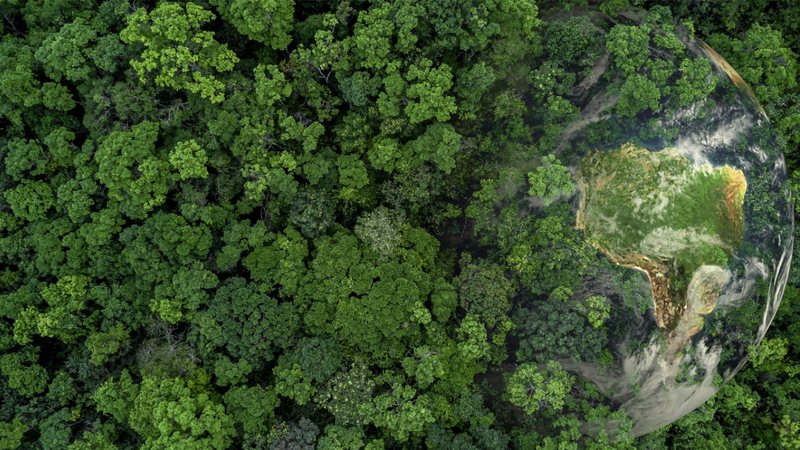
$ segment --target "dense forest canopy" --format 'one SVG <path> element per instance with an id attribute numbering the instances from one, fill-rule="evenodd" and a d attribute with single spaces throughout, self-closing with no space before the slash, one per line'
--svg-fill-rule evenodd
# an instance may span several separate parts
<path id="1" fill-rule="evenodd" d="M 566 201 L 577 190 L 557 143 L 581 109 L 574 94 L 602 56 L 624 77 L 615 111 L 622 119 L 646 115 L 666 104 L 679 109 L 714 91 L 707 60 L 684 58 L 673 64 L 651 63 L 648 44 L 682 52 L 677 34 L 652 29 L 673 26 L 704 40 L 725 58 L 752 87 L 785 150 L 792 185 L 800 185 L 800 92 L 797 56 L 800 52 L 800 3 L 793 0 L 566 1 L 504 0 L 200 0 L 193 2 L 109 0 L 0 0 L 0 423 L 0 449 L 359 449 L 800 448 L 800 272 L 792 271 L 782 304 L 766 340 L 747 349 L 749 363 L 711 399 L 676 423 L 639 438 L 631 436 L 632 421 L 589 382 L 558 364 L 557 355 L 610 362 L 615 358 L 605 348 L 613 305 L 603 296 L 574 299 L 597 250 L 585 242 Z M 653 303 L 630 273 L 621 272 L 617 282 L 631 308 L 646 311 Z M 522 216 L 513 195 L 532 198 L 539 212 Z M 606 36 L 574 9 L 591 12 L 610 25 Z M 746 205 L 769 218 L 771 204 Z"/>

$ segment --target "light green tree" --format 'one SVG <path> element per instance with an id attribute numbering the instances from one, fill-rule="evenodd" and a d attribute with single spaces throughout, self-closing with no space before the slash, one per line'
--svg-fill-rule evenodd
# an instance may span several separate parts
<path id="1" fill-rule="evenodd" d="M 145 49 L 138 58 L 131 61 L 131 65 L 139 75 L 140 81 L 145 82 L 152 77 L 157 86 L 188 90 L 216 104 L 224 99 L 225 84 L 217 77 L 218 73 L 232 70 L 239 58 L 225 45 L 215 40 L 213 32 L 203 31 L 201 27 L 215 18 L 213 13 L 192 2 L 182 5 L 178 3 L 164 2 L 149 12 L 142 8 L 138 9 L 126 18 L 127 26 L 120 34 L 120 38 L 127 44 L 141 44 Z"/>
<path id="2" fill-rule="evenodd" d="M 10 422 L 0 422 L 0 449 L 5 450 L 12 450 L 21 448 L 24 434 L 29 428 L 20 419 L 16 418 Z"/>
<path id="3" fill-rule="evenodd" d="M 683 106 L 704 98 L 716 88 L 718 79 L 716 75 L 711 69 L 711 64 L 708 59 L 702 58 L 691 59 L 687 58 L 680 63 L 680 78 L 676 81 L 675 88 L 675 94 L 677 95 L 678 105 Z"/>
<path id="4" fill-rule="evenodd" d="M 223 395 L 227 413 L 237 425 L 241 427 L 246 436 L 266 435 L 275 418 L 275 409 L 279 406 L 280 402 L 274 390 L 258 386 L 240 386 L 232 387 Z"/>
<path id="5" fill-rule="evenodd" d="M 138 395 L 134 400 L 129 419 L 130 425 L 146 439 L 142 449 L 167 449 L 196 448 L 223 449 L 229 447 L 233 433 L 233 422 L 225 412 L 223 406 L 210 399 L 206 392 L 195 393 L 180 379 L 160 380 L 145 378 L 140 386 Z"/>
<path id="6" fill-rule="evenodd" d="M 443 63 L 434 68 L 432 60 L 424 59 L 417 64 L 412 64 L 409 68 L 406 76 L 409 86 L 406 94 L 411 100 L 404 109 L 412 124 L 419 123 L 431 119 L 435 119 L 439 122 L 446 122 L 457 110 L 455 98 L 447 94 L 452 86 L 452 73 L 450 67 Z"/>
<path id="7" fill-rule="evenodd" d="M 98 167 L 96 178 L 107 187 L 109 200 L 119 202 L 121 211 L 129 217 L 143 219 L 156 207 L 164 203 L 169 187 L 168 183 L 173 176 L 169 163 L 156 155 L 155 148 L 159 127 L 155 122 L 143 122 L 133 126 L 129 131 L 119 131 L 109 134 L 99 147 L 94 157 Z"/>
<path id="8" fill-rule="evenodd" d="M 614 62 L 617 67 L 621 69 L 626 76 L 632 75 L 642 68 L 648 61 L 650 54 L 649 46 L 651 29 L 647 26 L 616 25 L 610 30 L 606 39 L 606 47 L 610 53 L 615 57 Z"/>
<path id="9" fill-rule="evenodd" d="M 634 117 L 641 111 L 648 109 L 654 112 L 658 110 L 661 97 L 661 91 L 656 83 L 643 75 L 637 74 L 632 74 L 624 83 L 621 88 L 619 100 L 616 107 L 617 111 L 623 116 Z"/>
<path id="10" fill-rule="evenodd" d="M 602 296 L 593 295 L 588 297 L 579 304 L 579 309 L 586 317 L 590 325 L 595 328 L 600 328 L 610 316 L 611 304 L 607 298 Z"/>
<path id="11" fill-rule="evenodd" d="M 543 408 L 551 412 L 558 412 L 564 405 L 566 396 L 570 393 L 574 380 L 556 361 L 550 361 L 542 369 L 533 364 L 524 364 L 519 366 L 509 379 L 507 389 L 511 403 L 523 409 L 525 413 L 531 415 Z"/>
<path id="12" fill-rule="evenodd" d="M 543 157 L 541 165 L 533 172 L 528 172 L 528 179 L 530 186 L 528 194 L 535 197 L 540 197 L 546 206 L 552 203 L 563 196 L 568 196 L 575 192 L 575 185 L 572 180 L 570 172 L 554 155 L 551 154 Z"/>
<path id="13" fill-rule="evenodd" d="M 169 154 L 169 162 L 178 172 L 179 178 L 183 180 L 193 178 L 208 178 L 208 171 L 206 167 L 207 157 L 205 150 L 193 139 L 190 140 L 179 142 Z"/>

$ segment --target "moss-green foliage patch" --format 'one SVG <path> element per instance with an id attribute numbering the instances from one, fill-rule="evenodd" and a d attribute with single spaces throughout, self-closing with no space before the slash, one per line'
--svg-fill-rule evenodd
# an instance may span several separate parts
<path id="1" fill-rule="evenodd" d="M 578 172 L 579 182 L 583 190 L 579 223 L 586 231 L 588 239 L 603 249 L 620 256 L 633 253 L 664 262 L 673 260 L 689 275 L 702 264 L 725 265 L 727 258 L 741 243 L 743 228 L 743 201 L 746 184 L 742 172 L 729 167 L 713 168 L 707 165 L 697 166 L 673 149 L 650 151 L 627 144 L 616 150 L 590 154 L 582 161 Z"/>

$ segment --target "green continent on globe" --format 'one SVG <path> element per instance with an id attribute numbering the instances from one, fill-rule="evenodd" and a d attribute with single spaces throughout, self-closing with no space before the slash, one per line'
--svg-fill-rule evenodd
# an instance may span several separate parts
<path id="1" fill-rule="evenodd" d="M 587 240 L 617 264 L 635 268 L 645 272 L 650 280 L 657 324 L 663 330 L 669 332 L 670 340 L 683 342 L 703 328 L 703 316 L 713 311 L 719 293 L 731 274 L 726 268 L 730 256 L 734 254 L 742 242 L 744 230 L 743 202 L 747 184 L 743 172 L 729 166 L 715 167 L 708 164 L 694 164 L 674 148 L 651 151 L 627 143 L 615 150 L 593 152 L 582 159 L 577 172 L 577 181 L 581 193 L 576 227 L 585 231 Z"/>

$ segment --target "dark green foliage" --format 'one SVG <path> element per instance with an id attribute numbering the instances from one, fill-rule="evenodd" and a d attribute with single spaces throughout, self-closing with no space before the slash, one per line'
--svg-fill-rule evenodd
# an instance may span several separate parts
<path id="1" fill-rule="evenodd" d="M 224 18 L 230 22 L 238 31 L 251 39 L 268 44 L 274 49 L 279 50 L 285 49 L 291 40 L 290 32 L 292 31 L 293 23 L 292 17 L 294 4 L 293 0 L 262 1 L 254 0 L 217 0 L 210 2 L 218 7 Z"/>
<path id="2" fill-rule="evenodd" d="M 36 363 L 36 352 L 31 350 L 36 347 L 30 347 L 23 352 L 7 353 L 0 357 L 0 372 L 6 379 L 9 387 L 14 390 L 20 395 L 26 397 L 31 397 L 44 391 L 47 385 L 47 373 L 43 367 Z"/>
<path id="3" fill-rule="evenodd" d="M 530 216 L 520 217 L 516 208 L 506 207 L 501 213 L 498 235 L 499 244 L 507 266 L 518 275 L 523 286 L 538 294 L 542 293 L 546 294 L 560 286 L 574 288 L 579 283 L 596 251 L 585 241 L 580 233 L 576 230 L 568 209 L 561 203 L 545 217 L 534 219 Z"/>
<path id="4" fill-rule="evenodd" d="M 593 327 L 586 318 L 568 304 L 568 300 L 557 298 L 553 298 L 541 301 L 529 308 L 522 309 L 515 314 L 516 333 L 520 338 L 520 347 L 517 353 L 518 361 L 544 361 L 566 354 L 572 355 L 579 360 L 593 360 L 599 356 L 606 343 L 606 331 L 602 328 Z"/>
<path id="5" fill-rule="evenodd" d="M 295 199 L 288 220 L 290 224 L 296 228 L 307 238 L 312 239 L 324 233 L 333 223 L 333 202 L 325 191 L 307 190 L 299 193 Z"/>
<path id="6" fill-rule="evenodd" d="M 547 50 L 547 59 L 551 62 L 564 67 L 576 66 L 581 69 L 585 69 L 592 64 L 599 53 L 603 52 L 602 43 L 602 32 L 585 16 L 577 16 L 562 20 L 558 20 L 546 23 L 542 30 L 544 46 Z"/>
<path id="7" fill-rule="evenodd" d="M 274 411 L 280 403 L 274 391 L 257 386 L 239 386 L 229 389 L 224 396 L 226 411 L 241 430 L 245 436 L 255 438 L 267 435 L 274 417 Z"/>
<path id="8" fill-rule="evenodd" d="M 706 59 L 689 59 L 679 37 L 694 30 L 728 59 L 751 85 L 788 146 L 789 168 L 797 182 L 800 111 L 796 58 L 800 48 L 799 7 L 790 0 L 668 2 L 671 9 L 636 0 L 599 2 L 614 23 L 558 9 L 591 3 L 520 0 L 420 0 L 376 1 L 210 0 L 206 2 L 129 2 L 121 0 L 0 0 L 0 445 L 0 449 L 378 449 L 631 448 L 630 422 L 588 384 L 549 360 L 568 354 L 586 360 L 600 358 L 615 317 L 608 298 L 578 293 L 598 255 L 574 227 L 571 155 L 559 148 L 559 137 L 591 91 L 594 64 L 607 53 L 610 70 L 620 74 L 610 93 L 621 97 L 615 111 L 632 118 L 701 102 L 716 86 Z M 798 288 L 791 284 L 773 329 L 761 346 L 749 349 L 751 363 L 710 402 L 669 428 L 636 442 L 642 448 L 800 448 Z M 765 199 L 770 183 L 766 175 L 748 179 L 754 227 L 764 226 L 777 211 Z M 622 270 L 616 284 L 625 304 L 644 312 L 650 305 L 640 279 Z M 746 305 L 732 320 L 736 333 L 751 339 L 755 305 Z M 619 427 L 583 437 L 582 424 L 610 420 Z M 635 21 L 625 11 L 640 5 L 651 9 Z M 614 131 L 600 128 L 595 137 L 609 138 Z M 660 56 L 666 51 L 680 56 L 674 63 Z"/>
<path id="9" fill-rule="evenodd" d="M 97 37 L 97 31 L 87 24 L 85 20 L 78 18 L 73 22 L 65 25 L 56 33 L 49 35 L 35 53 L 35 57 L 44 67 L 46 75 L 57 82 L 64 78 L 70 81 L 80 81 L 86 79 L 93 70 L 92 65 L 87 61 L 90 48 L 89 43 Z"/>
<path id="10" fill-rule="evenodd" d="M 273 430 L 270 436 L 270 450 L 314 450 L 319 428 L 307 418 L 303 417 L 297 423 L 283 424 Z"/>
<path id="11" fill-rule="evenodd" d="M 462 263 L 461 273 L 454 281 L 458 289 L 460 305 L 469 313 L 474 314 L 490 327 L 507 318 L 506 314 L 510 308 L 510 299 L 514 291 L 512 284 L 505 276 L 501 267 L 495 264 L 477 261 L 473 262 L 470 258 L 466 258 Z"/>
<path id="12" fill-rule="evenodd" d="M 287 348 L 297 327 L 297 317 L 291 304 L 280 304 L 266 294 L 260 292 L 255 284 L 246 282 L 243 278 L 231 278 L 220 287 L 213 298 L 208 301 L 208 308 L 199 312 L 193 320 L 193 326 L 189 334 L 189 341 L 194 344 L 202 358 L 210 363 L 219 362 L 224 355 L 228 355 L 235 361 L 244 360 L 256 369 L 274 358 L 274 353 L 278 348 Z"/>
<path id="13" fill-rule="evenodd" d="M 797 70 L 796 51 L 787 47 L 780 31 L 767 26 L 761 26 L 755 23 L 744 35 L 741 39 L 721 34 L 714 34 L 709 37 L 709 44 L 714 46 L 722 55 L 726 57 L 741 76 L 750 83 L 758 99 L 768 107 L 772 105 L 781 106 L 770 110 L 776 118 L 783 116 L 786 112 L 780 111 L 787 104 L 786 100 L 797 87 Z"/>
<path id="14" fill-rule="evenodd" d="M 641 111 L 648 109 L 654 111 L 658 109 L 661 95 L 657 84 L 643 76 L 638 74 L 633 74 L 626 80 L 621 89 L 620 94 L 620 100 L 617 106 L 619 113 L 624 116 L 634 117 Z"/>

